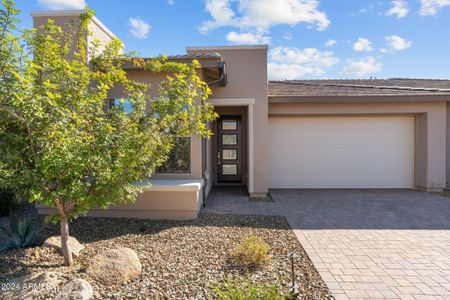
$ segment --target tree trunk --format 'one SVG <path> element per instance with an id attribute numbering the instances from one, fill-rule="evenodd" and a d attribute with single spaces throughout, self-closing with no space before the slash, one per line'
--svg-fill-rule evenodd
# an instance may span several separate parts
<path id="1" fill-rule="evenodd" d="M 61 216 L 60 227 L 61 238 L 62 250 L 65 260 L 65 262 L 67 266 L 71 266 L 73 263 L 72 251 L 71 251 L 69 243 L 69 225 L 68 218 L 65 216 Z"/>

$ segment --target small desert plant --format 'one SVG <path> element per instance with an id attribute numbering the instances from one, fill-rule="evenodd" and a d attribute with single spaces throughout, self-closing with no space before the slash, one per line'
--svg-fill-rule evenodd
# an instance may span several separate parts
<path id="1" fill-rule="evenodd" d="M 271 249 L 269 244 L 268 244 L 262 239 L 252 235 L 245 238 L 230 254 L 231 259 L 235 262 L 245 265 L 247 267 L 259 267 L 266 264 L 270 261 L 270 257 L 269 253 Z"/>
<path id="2" fill-rule="evenodd" d="M 223 283 L 218 283 L 210 285 L 210 290 L 215 294 L 213 299 L 228 300 L 282 300 L 289 299 L 288 296 L 283 295 L 280 287 L 275 284 L 268 285 L 266 284 L 254 284 L 251 282 L 250 275 L 247 273 L 246 279 L 244 279 L 239 276 L 233 277 L 227 276 Z"/>
<path id="3" fill-rule="evenodd" d="M 0 246 L 0 252 L 5 250 L 19 248 L 24 248 L 32 246 L 36 244 L 36 241 L 41 228 L 30 218 L 20 218 L 13 214 L 11 214 L 9 218 L 9 224 L 0 227 L 0 240 L 2 240 L 2 244 Z"/>

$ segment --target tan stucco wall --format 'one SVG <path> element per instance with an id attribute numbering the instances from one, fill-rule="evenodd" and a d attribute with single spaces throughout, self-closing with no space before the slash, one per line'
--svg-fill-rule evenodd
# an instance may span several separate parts
<path id="1" fill-rule="evenodd" d="M 213 162 L 213 157 L 215 153 L 213 151 L 213 137 L 209 137 L 211 138 L 206 139 L 206 161 L 205 180 L 205 196 L 208 196 L 212 188 L 214 183 Z M 211 124 L 210 127 L 211 129 Z"/>
<path id="2" fill-rule="evenodd" d="M 68 28 L 68 24 L 77 26 L 74 28 L 79 28 L 79 16 L 70 15 L 62 16 L 53 15 L 55 16 L 48 16 L 44 15 L 42 16 L 33 16 L 33 27 L 39 29 L 40 26 L 47 24 L 48 20 L 50 19 L 54 21 L 54 25 L 60 26 L 64 29 L 62 30 L 67 30 Z"/>
<path id="3" fill-rule="evenodd" d="M 187 48 L 187 53 L 219 53 L 226 65 L 228 76 L 228 82 L 226 87 L 212 87 L 213 94 L 209 98 L 255 98 L 253 130 L 254 146 L 253 191 L 249 190 L 250 194 L 259 195 L 267 194 L 268 189 L 267 184 L 267 145 L 268 123 L 267 115 L 268 111 L 267 88 L 267 47 L 241 47 L 195 48 Z"/>
<path id="4" fill-rule="evenodd" d="M 197 218 L 200 209 L 203 202 L 202 193 L 201 189 L 189 191 L 145 191 L 138 195 L 135 203 L 112 206 L 107 209 L 93 209 L 89 211 L 88 216 L 99 217 L 113 217 L 136 218 L 163 219 L 185 220 Z M 51 214 L 54 210 L 44 206 L 37 206 L 38 214 Z"/>
<path id="5" fill-rule="evenodd" d="M 447 173 L 447 187 L 450 187 L 450 103 L 448 102 L 447 101 L 446 110 L 446 118 L 447 116 L 446 123 L 446 144 L 447 148 L 446 152 L 447 156 L 446 165 Z"/>
<path id="6" fill-rule="evenodd" d="M 95 22 L 91 22 L 89 25 L 89 30 L 91 34 L 88 38 L 88 45 L 91 45 L 93 41 L 98 40 L 100 43 L 98 50 L 97 48 L 98 53 L 90 53 L 90 51 L 88 51 L 88 60 L 93 56 L 91 55 L 99 54 L 99 52 L 101 53 L 104 49 L 105 45 L 110 42 L 114 39 L 114 35 L 113 37 L 106 29 Z"/>
<path id="7" fill-rule="evenodd" d="M 447 107 L 445 102 L 422 102 L 420 103 L 291 103 L 287 104 L 279 103 L 273 103 L 269 104 L 269 116 L 306 116 L 310 115 L 319 116 L 360 115 L 397 115 L 406 114 L 415 116 L 415 187 L 429 191 L 441 191 L 446 185 L 446 129 Z"/>
<path id="8" fill-rule="evenodd" d="M 81 11 L 77 12 L 66 12 L 62 11 L 60 12 L 56 11 L 54 12 L 37 12 L 36 14 L 32 13 L 33 19 L 33 27 L 38 28 L 43 25 L 47 24 L 49 19 L 53 20 L 55 25 L 60 26 L 65 31 L 73 31 L 79 29 L 80 22 L 79 18 Z M 87 38 L 88 45 L 92 45 L 91 44 L 96 38 L 100 43 L 98 51 L 102 51 L 104 49 L 104 45 L 112 40 L 114 36 L 99 20 L 94 17 L 93 18 L 89 25 L 88 30 L 90 31 L 90 35 Z M 88 62 L 92 55 L 87 48 L 88 52 Z M 74 38 L 76 42 L 76 35 Z"/>

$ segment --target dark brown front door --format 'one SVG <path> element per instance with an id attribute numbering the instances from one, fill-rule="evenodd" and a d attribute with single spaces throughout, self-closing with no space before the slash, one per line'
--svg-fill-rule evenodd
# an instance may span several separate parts
<path id="1" fill-rule="evenodd" d="M 241 116 L 222 116 L 218 119 L 217 160 L 217 175 L 218 183 L 241 183 L 242 181 L 242 136 L 242 127 Z"/>

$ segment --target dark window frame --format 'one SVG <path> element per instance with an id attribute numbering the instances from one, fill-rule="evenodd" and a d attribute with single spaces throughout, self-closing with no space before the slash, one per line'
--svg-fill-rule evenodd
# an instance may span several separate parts
<path id="1" fill-rule="evenodd" d="M 192 174 L 192 140 L 190 136 L 178 136 L 174 139 L 187 139 L 187 149 L 185 149 L 187 152 L 183 154 L 185 160 L 186 168 L 178 170 L 174 169 L 170 169 L 177 164 L 169 161 L 172 159 L 178 160 L 174 155 L 174 150 L 179 151 L 180 149 L 180 143 L 175 142 L 175 145 L 170 154 L 168 160 L 163 164 L 165 165 L 160 166 L 155 170 L 155 174 L 161 175 L 166 174 Z M 172 166 L 168 165 L 172 163 Z"/>

